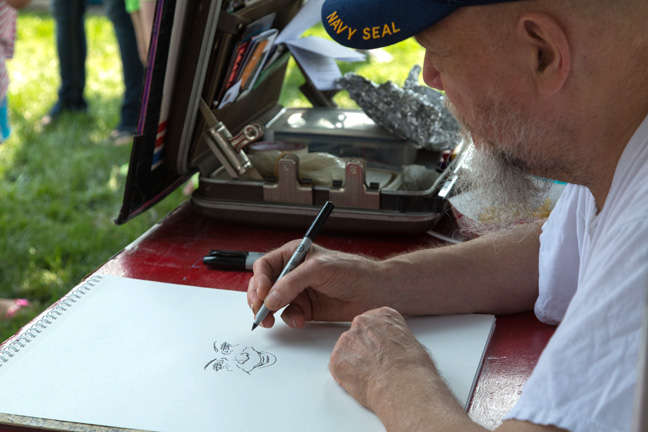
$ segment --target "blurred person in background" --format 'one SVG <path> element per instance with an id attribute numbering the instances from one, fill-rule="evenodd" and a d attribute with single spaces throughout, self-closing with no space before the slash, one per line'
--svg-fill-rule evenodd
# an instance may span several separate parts
<path id="1" fill-rule="evenodd" d="M 87 111 L 88 105 L 83 95 L 85 86 L 86 74 L 85 66 L 87 51 L 84 17 L 86 9 L 86 0 L 50 0 L 52 14 L 56 22 L 56 43 L 60 64 L 61 85 L 58 92 L 58 100 L 45 116 L 41 120 L 41 126 L 46 127 L 52 124 L 64 113 L 82 113 Z M 117 144 L 124 144 L 130 141 L 136 129 L 139 116 L 140 100 L 144 71 L 139 57 L 137 41 L 132 21 L 126 10 L 124 0 L 102 0 L 106 15 L 113 24 L 121 55 L 125 88 L 120 121 L 109 137 Z"/>
<path id="2" fill-rule="evenodd" d="M 16 10 L 27 6 L 31 0 L 0 0 L 0 143 L 5 141 L 9 137 L 11 130 L 9 120 L 7 95 L 9 79 L 6 67 L 6 60 L 13 58 L 16 33 L 16 18 L 17 14 Z M 29 305 L 28 301 L 24 299 L 8 299 L 0 298 L 0 320 L 8 319 L 14 316 L 17 311 L 22 308 Z"/>
<path id="3" fill-rule="evenodd" d="M 8 113 L 8 104 L 7 95 L 9 80 L 6 65 L 6 60 L 13 58 L 16 33 L 16 25 L 17 9 L 23 8 L 29 4 L 31 0 L 0 0 L 0 143 L 4 142 L 9 136 L 11 131 Z"/>

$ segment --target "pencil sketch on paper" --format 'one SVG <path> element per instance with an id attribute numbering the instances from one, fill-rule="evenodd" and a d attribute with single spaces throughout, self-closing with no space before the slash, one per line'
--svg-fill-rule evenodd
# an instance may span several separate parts
<path id="1" fill-rule="evenodd" d="M 216 372 L 224 370 L 230 372 L 237 369 L 242 371 L 249 375 L 253 371 L 271 366 L 276 363 L 276 356 L 268 352 L 263 351 L 250 346 L 244 346 L 241 348 L 228 342 L 220 342 L 216 341 L 213 345 L 213 349 L 219 355 L 204 366 L 205 371 L 210 368 Z"/>

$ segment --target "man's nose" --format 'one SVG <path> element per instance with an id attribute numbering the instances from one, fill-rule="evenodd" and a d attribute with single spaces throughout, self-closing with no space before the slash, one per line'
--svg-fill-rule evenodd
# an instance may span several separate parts
<path id="1" fill-rule="evenodd" d="M 437 70 L 433 62 L 432 57 L 427 51 L 424 58 L 423 73 L 423 79 L 426 84 L 430 87 L 438 90 L 443 91 L 444 89 L 441 77 L 441 73 Z"/>

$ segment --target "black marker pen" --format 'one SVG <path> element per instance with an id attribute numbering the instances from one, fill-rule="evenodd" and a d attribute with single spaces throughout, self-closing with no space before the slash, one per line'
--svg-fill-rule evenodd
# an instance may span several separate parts
<path id="1" fill-rule="evenodd" d="M 241 271 L 252 270 L 255 261 L 264 255 L 264 253 L 258 252 L 238 251 L 216 250 L 211 250 L 203 259 L 204 264 L 210 267 L 221 270 L 230 270 Z"/>

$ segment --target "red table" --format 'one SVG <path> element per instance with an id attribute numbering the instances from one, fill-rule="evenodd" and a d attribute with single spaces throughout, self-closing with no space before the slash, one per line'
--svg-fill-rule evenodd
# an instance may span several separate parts
<path id="1" fill-rule="evenodd" d="M 264 251 L 273 249 L 292 239 L 301 238 L 305 232 L 289 229 L 265 228 L 219 221 L 197 214 L 188 202 L 167 216 L 136 241 L 117 254 L 95 272 L 134 278 L 172 283 L 246 291 L 251 272 L 219 271 L 211 269 L 202 264 L 202 258 L 210 249 Z M 484 362 L 469 409 L 470 418 L 491 430 L 499 424 L 499 420 L 516 402 L 544 347 L 553 333 L 554 328 L 540 323 L 532 312 L 497 317 L 495 331 L 486 353 Z M 353 235 L 346 233 L 331 233 L 324 229 L 316 241 L 325 247 L 382 258 L 398 253 L 427 246 L 439 245 L 440 241 L 427 234 L 415 235 Z M 440 229 L 453 229 L 452 221 L 441 221 Z M 14 431 L 29 429 L 24 428 L 0 426 L 1 430 Z"/>

